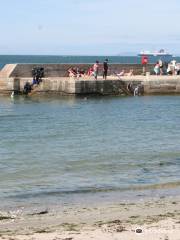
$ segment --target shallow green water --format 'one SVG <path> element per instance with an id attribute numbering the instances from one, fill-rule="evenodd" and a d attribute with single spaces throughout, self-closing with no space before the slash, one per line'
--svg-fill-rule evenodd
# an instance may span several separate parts
<path id="1" fill-rule="evenodd" d="M 63 200 L 74 194 L 81 195 L 89 193 L 108 192 L 120 192 L 130 190 L 142 190 L 160 188 L 171 189 L 180 185 L 180 128 L 179 124 L 180 114 L 180 96 L 150 96 L 146 97 L 118 97 L 76 98 L 72 97 L 58 98 L 44 98 L 36 97 L 30 98 L 18 97 L 13 100 L 5 97 L 0 98 L 0 202 L 8 202 L 29 201 L 30 197 L 39 203 L 44 199 L 55 201 L 63 195 Z"/>

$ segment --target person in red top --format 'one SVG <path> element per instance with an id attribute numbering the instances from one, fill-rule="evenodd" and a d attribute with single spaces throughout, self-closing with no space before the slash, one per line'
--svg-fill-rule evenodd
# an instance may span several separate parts
<path id="1" fill-rule="evenodd" d="M 146 66 L 148 63 L 148 57 L 144 55 L 143 54 L 141 61 L 141 62 L 143 66 L 143 75 L 145 75 L 146 70 Z"/>

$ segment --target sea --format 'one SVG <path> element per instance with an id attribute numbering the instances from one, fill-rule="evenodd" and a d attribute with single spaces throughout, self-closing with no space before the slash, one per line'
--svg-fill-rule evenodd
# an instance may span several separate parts
<path id="1" fill-rule="evenodd" d="M 17 96 L 12 99 L 8 96 L 0 97 L 0 209 L 27 206 L 36 206 L 62 204 L 73 204 L 77 202 L 115 201 L 149 197 L 155 197 L 172 196 L 180 194 L 180 127 L 179 123 L 180 115 L 180 95 L 161 95 L 159 96 L 125 97 L 119 96 L 85 96 L 81 97 L 37 96 L 28 97 L 22 96 Z M 0 56 L 1 67 L 7 63 L 20 62 L 52 63 L 57 62 L 93 62 L 97 57 L 43 56 Z M 110 58 L 112 62 L 118 62 L 129 61 L 126 57 L 122 58 L 118 57 Z M 132 63 L 136 57 L 130 57 Z M 104 56 L 98 58 L 103 60 Z"/>
<path id="2" fill-rule="evenodd" d="M 32 56 L 33 55 L 0 55 L 0 70 L 5 64 L 12 63 L 91 63 L 93 64 L 97 59 L 101 64 L 107 57 L 109 61 L 109 64 L 113 63 L 132 64 L 136 64 L 141 63 L 141 57 L 139 56 L 69 56 L 71 55 L 64 56 L 66 55 L 60 56 L 36 55 Z M 174 59 L 178 62 L 180 62 L 180 58 L 179 56 L 173 57 L 169 56 L 171 57 L 160 57 L 164 61 L 169 62 L 173 59 Z M 155 64 L 160 58 L 159 57 L 155 56 L 149 56 L 148 59 L 149 63 Z"/>

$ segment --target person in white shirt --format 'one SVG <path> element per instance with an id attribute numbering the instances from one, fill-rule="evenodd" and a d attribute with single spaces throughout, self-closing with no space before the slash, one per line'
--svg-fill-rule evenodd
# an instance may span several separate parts
<path id="1" fill-rule="evenodd" d="M 93 65 L 94 77 L 96 81 L 97 79 L 99 68 L 99 61 L 95 61 L 97 62 Z"/>

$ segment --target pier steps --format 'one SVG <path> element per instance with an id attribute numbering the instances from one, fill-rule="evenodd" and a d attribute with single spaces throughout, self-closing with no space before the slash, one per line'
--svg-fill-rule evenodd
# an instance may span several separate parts
<path id="1" fill-rule="evenodd" d="M 4 94 L 9 94 L 7 93 L 11 92 L 14 87 L 14 82 L 12 78 L 11 80 L 11 76 L 13 72 L 17 65 L 18 64 L 6 64 L 0 72 L 0 92 Z"/>
<path id="2" fill-rule="evenodd" d="M 41 79 L 41 81 L 38 85 L 34 85 L 30 93 L 28 93 L 28 96 L 31 96 L 39 92 L 40 91 L 41 91 L 42 86 L 41 86 L 43 82 L 43 79 Z"/>
<path id="3" fill-rule="evenodd" d="M 2 70 L 0 72 L 0 78 L 11 77 L 11 75 L 16 67 L 17 67 L 17 64 L 6 64 Z"/>

